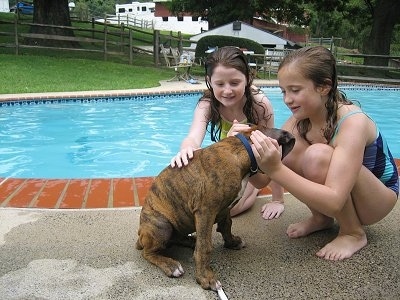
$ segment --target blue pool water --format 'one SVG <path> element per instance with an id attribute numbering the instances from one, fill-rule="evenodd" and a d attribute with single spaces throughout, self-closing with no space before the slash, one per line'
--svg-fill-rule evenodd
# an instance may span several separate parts
<path id="1" fill-rule="evenodd" d="M 23 102 L 0 106 L 0 177 L 45 178 L 104 178 L 153 176 L 158 174 L 169 162 L 179 149 L 181 141 L 187 133 L 191 123 L 193 110 L 200 95 L 195 94 L 162 95 L 127 98 L 88 99 Z M 400 158 L 400 134 L 398 102 L 400 98 L 400 89 L 362 89 L 350 87 L 343 89 L 350 98 L 359 100 L 364 110 L 375 119 L 388 140 L 394 157 Z M 280 88 L 270 87 L 263 89 L 272 101 L 276 117 L 276 127 L 280 127 L 290 114 L 283 102 Z M 210 144 L 210 139 L 207 135 L 203 146 Z"/>

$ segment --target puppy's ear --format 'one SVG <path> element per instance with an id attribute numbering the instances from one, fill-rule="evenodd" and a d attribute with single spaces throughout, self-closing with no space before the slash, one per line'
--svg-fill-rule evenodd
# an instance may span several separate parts
<path id="1" fill-rule="evenodd" d="M 248 123 L 248 124 L 251 128 L 251 132 L 257 130 L 261 131 L 262 132 L 267 135 L 269 134 L 266 134 L 266 131 L 268 131 L 268 127 L 265 125 L 259 124 L 255 125 L 257 124 Z"/>
<path id="2" fill-rule="evenodd" d="M 258 127 L 260 126 L 251 123 L 247 123 L 247 124 L 250 128 L 251 129 L 247 131 L 242 133 L 247 139 L 250 139 L 250 136 L 252 132 L 260 128 Z"/>
<path id="3" fill-rule="evenodd" d="M 250 133 L 258 129 L 260 129 L 260 126 L 255 124 L 249 123 L 248 124 L 250 127 L 251 128 Z"/>
<path id="4" fill-rule="evenodd" d="M 282 159 L 292 150 L 295 144 L 295 139 L 291 133 L 287 132 L 284 134 L 287 135 L 284 139 L 285 141 L 282 145 Z"/>

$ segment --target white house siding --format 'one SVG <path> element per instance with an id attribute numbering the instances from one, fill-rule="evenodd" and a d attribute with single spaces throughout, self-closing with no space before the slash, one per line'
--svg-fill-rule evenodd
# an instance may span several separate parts
<path id="1" fill-rule="evenodd" d="M 234 30 L 233 27 L 233 22 L 227 24 L 202 33 L 195 35 L 189 39 L 196 42 L 205 36 L 214 35 L 231 36 L 235 37 L 246 38 L 257 42 L 262 45 L 270 45 L 277 49 L 285 49 L 283 48 L 291 42 L 289 41 L 266 31 L 257 28 L 245 23 L 241 22 L 241 30 Z"/>
<path id="2" fill-rule="evenodd" d="M 7 0 L 0 0 L 0 12 L 9 12 L 10 10 L 9 5 L 9 1 Z"/>

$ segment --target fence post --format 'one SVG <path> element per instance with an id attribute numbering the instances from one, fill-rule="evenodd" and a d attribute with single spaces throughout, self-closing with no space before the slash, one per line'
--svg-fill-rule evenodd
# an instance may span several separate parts
<path id="1" fill-rule="evenodd" d="M 104 22 L 104 59 L 106 62 L 107 58 L 107 22 Z M 104 20 L 106 17 L 105 15 L 105 17 Z"/>
<path id="2" fill-rule="evenodd" d="M 153 44 L 154 62 L 154 63 L 157 68 L 160 64 L 160 31 L 158 30 L 154 30 L 153 39 Z"/>
<path id="3" fill-rule="evenodd" d="M 16 48 L 15 53 L 17 56 L 19 53 L 19 49 L 18 32 L 18 13 L 15 13 L 14 20 L 14 26 L 15 40 L 15 44 Z"/>
<path id="4" fill-rule="evenodd" d="M 180 30 L 178 33 L 178 45 L 179 53 L 182 54 L 183 46 L 182 38 L 182 34 Z"/>
<path id="5" fill-rule="evenodd" d="M 133 35 L 132 28 L 129 28 L 129 64 L 132 64 L 133 62 Z"/>
<path id="6" fill-rule="evenodd" d="M 93 16 L 91 20 L 92 30 L 92 39 L 94 39 L 94 35 L 95 23 L 95 19 Z"/>
<path id="7" fill-rule="evenodd" d="M 123 52 L 124 44 L 124 24 L 121 24 L 120 27 L 120 52 Z"/>

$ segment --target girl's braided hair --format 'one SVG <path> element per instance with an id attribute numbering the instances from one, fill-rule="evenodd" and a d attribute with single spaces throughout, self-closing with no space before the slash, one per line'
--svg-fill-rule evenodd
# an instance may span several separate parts
<path id="1" fill-rule="evenodd" d="M 208 56 L 205 63 L 205 78 L 208 89 L 199 101 L 210 101 L 211 105 L 210 118 L 209 123 L 211 126 L 210 132 L 212 141 L 216 141 L 220 140 L 221 128 L 221 117 L 219 110 L 220 103 L 215 96 L 209 81 L 213 74 L 215 68 L 220 65 L 229 68 L 233 68 L 244 74 L 246 78 L 245 96 L 246 100 L 243 110 L 248 122 L 254 124 L 258 124 L 260 120 L 254 105 L 262 107 L 264 119 L 266 111 L 264 107 L 254 99 L 254 94 L 261 92 L 252 88 L 252 84 L 253 80 L 248 63 L 245 55 L 239 48 L 231 46 L 225 46 L 217 49 Z"/>
<path id="2" fill-rule="evenodd" d="M 349 105 L 354 103 L 348 99 L 345 94 L 338 89 L 338 82 L 336 64 L 335 58 L 329 50 L 321 46 L 316 46 L 314 47 L 306 47 L 293 51 L 284 57 L 278 69 L 278 71 L 288 64 L 296 64 L 297 69 L 301 72 L 302 76 L 313 81 L 315 87 L 319 87 L 330 86 L 331 88 L 328 94 L 328 99 L 325 105 L 327 111 L 326 126 L 323 130 L 323 135 L 329 144 L 334 134 L 335 128 L 337 124 L 337 110 L 340 104 Z M 307 133 L 311 128 L 311 124 L 309 119 L 304 119 L 296 121 L 296 126 L 300 136 L 306 140 L 309 144 L 313 143 L 306 137 Z"/>

